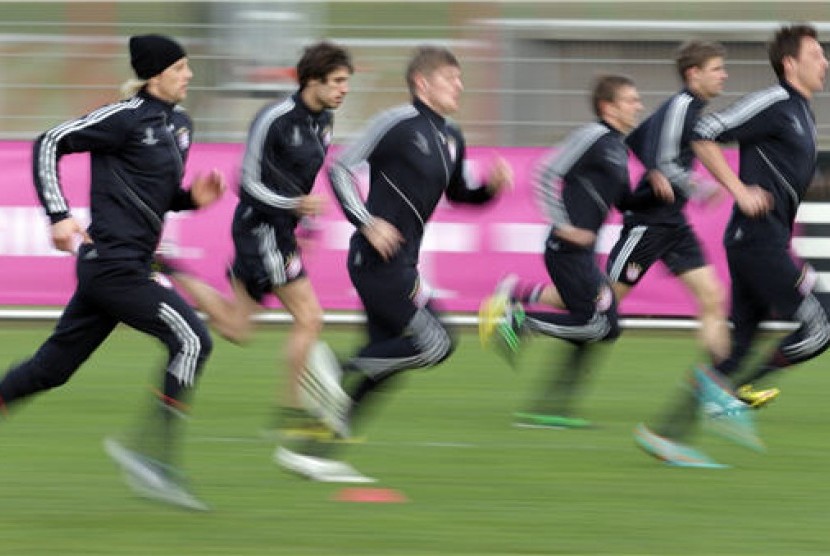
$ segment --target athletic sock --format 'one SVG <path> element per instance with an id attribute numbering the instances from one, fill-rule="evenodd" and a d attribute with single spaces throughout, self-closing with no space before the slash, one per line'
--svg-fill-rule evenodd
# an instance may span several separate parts
<path id="1" fill-rule="evenodd" d="M 545 284 L 541 283 L 521 283 L 516 286 L 513 297 L 513 300 L 528 304 L 534 304 L 538 302 L 545 287 Z"/>
<path id="2" fill-rule="evenodd" d="M 304 429 L 319 423 L 320 421 L 303 408 L 288 406 L 279 406 L 274 409 L 272 424 L 274 429 Z"/>
<path id="3" fill-rule="evenodd" d="M 360 371 L 344 374 L 343 388 L 352 401 L 349 413 L 349 421 L 352 434 L 359 429 L 373 411 L 377 409 L 380 401 L 384 398 L 383 394 L 392 389 L 399 381 L 405 371 L 398 371 L 378 377 L 370 377 Z"/>
<path id="4" fill-rule="evenodd" d="M 792 363 L 777 349 L 766 362 L 741 373 L 736 373 L 734 377 L 730 377 L 735 388 L 746 384 L 752 384 L 757 382 L 770 374 L 792 365 Z"/>
<path id="5" fill-rule="evenodd" d="M 134 429 L 128 444 L 142 454 L 159 462 L 172 467 L 176 466 L 182 429 L 189 410 L 188 405 L 182 400 L 175 400 L 154 389 L 153 396 L 147 409 Z"/>
<path id="6" fill-rule="evenodd" d="M 697 420 L 699 408 L 699 400 L 693 384 L 686 383 L 681 387 L 653 430 L 659 435 L 675 441 L 684 442 L 694 432 Z"/>
<path id="7" fill-rule="evenodd" d="M 559 368 L 552 373 L 552 377 L 545 380 L 541 388 L 542 395 L 537 401 L 532 412 L 545 415 L 572 416 L 574 403 L 583 387 L 590 372 L 588 365 L 588 357 L 591 351 L 589 344 L 585 343 L 580 343 L 569 346 L 570 351 L 558 363 Z"/>

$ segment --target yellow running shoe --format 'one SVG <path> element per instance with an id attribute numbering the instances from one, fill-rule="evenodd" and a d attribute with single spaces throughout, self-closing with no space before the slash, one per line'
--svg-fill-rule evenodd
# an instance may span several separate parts
<path id="1" fill-rule="evenodd" d="M 496 286 L 492 295 L 484 299 L 479 309 L 479 336 L 483 347 L 488 347 L 493 336 L 497 331 L 512 351 L 517 351 L 519 342 L 516 334 L 524 319 L 524 312 L 522 307 L 514 298 L 514 293 L 518 283 L 518 276 L 511 273 L 500 280 Z"/>
<path id="2" fill-rule="evenodd" d="M 479 309 L 479 336 L 482 347 L 489 347 L 492 338 L 498 328 L 503 323 L 509 300 L 505 295 L 496 294 L 488 297 L 483 300 Z"/>
<path id="3" fill-rule="evenodd" d="M 751 384 L 745 384 L 736 389 L 736 397 L 755 410 L 765 406 L 778 397 L 780 393 L 780 389 L 775 387 L 761 390 L 755 390 Z"/>

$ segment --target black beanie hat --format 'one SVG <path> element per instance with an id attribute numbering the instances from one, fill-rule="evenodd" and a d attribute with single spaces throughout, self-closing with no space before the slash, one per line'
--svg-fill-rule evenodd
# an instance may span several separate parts
<path id="1" fill-rule="evenodd" d="M 184 49 L 176 42 L 168 37 L 155 34 L 149 34 L 129 37 L 129 48 L 132 66 L 138 78 L 146 80 L 162 72 L 171 65 L 187 55 Z"/>

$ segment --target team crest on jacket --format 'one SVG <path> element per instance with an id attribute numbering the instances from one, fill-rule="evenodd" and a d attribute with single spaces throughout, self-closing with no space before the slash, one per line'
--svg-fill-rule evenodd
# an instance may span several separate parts
<path id="1" fill-rule="evenodd" d="M 152 146 L 158 143 L 158 139 L 156 138 L 152 127 L 148 126 L 145 130 L 144 136 L 141 142 L 145 145 Z"/>
<path id="2" fill-rule="evenodd" d="M 642 267 L 636 263 L 630 263 L 626 266 L 626 270 L 625 274 L 628 281 L 633 281 L 637 280 L 640 275 L 642 271 Z"/>
<path id="3" fill-rule="evenodd" d="M 302 135 L 298 126 L 293 126 L 293 131 L 290 138 L 290 145 L 293 147 L 299 147 L 302 145 L 303 141 Z"/>
<path id="4" fill-rule="evenodd" d="M 447 140 L 447 145 L 451 161 L 455 162 L 457 157 L 457 142 L 454 137 L 450 135 Z"/>
<path id="5" fill-rule="evenodd" d="M 323 130 L 321 136 L 323 144 L 327 147 L 331 144 L 332 139 L 333 135 L 333 130 L 331 125 L 327 125 Z"/>
<path id="6" fill-rule="evenodd" d="M 185 127 L 181 127 L 176 132 L 176 138 L 177 144 L 180 150 L 184 151 L 188 149 L 190 145 L 190 139 L 189 130 Z"/>
<path id="7" fill-rule="evenodd" d="M 429 156 L 430 152 L 429 143 L 427 139 L 420 131 L 416 131 L 414 140 L 413 138 L 413 143 L 418 150 L 425 156 Z"/>
<path id="8" fill-rule="evenodd" d="M 613 166 L 622 167 L 627 167 L 628 158 L 624 152 L 616 151 L 609 151 L 606 156 L 607 161 Z"/>
<path id="9" fill-rule="evenodd" d="M 794 130 L 797 135 L 804 135 L 804 130 L 802 125 L 797 116 L 793 115 L 791 115 L 792 126 Z"/>

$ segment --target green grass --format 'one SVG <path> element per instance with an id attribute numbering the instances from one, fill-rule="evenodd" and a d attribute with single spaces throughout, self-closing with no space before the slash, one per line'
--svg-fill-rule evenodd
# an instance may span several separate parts
<path id="1" fill-rule="evenodd" d="M 482 352 L 474 335 L 465 333 L 455 357 L 437 370 L 411 373 L 404 386 L 392 394 L 367 428 L 368 443 L 348 447 L 343 456 L 363 472 L 381 479 L 380 486 L 400 490 L 410 501 L 402 504 L 348 503 L 331 499 L 343 487 L 311 483 L 285 474 L 270 461 L 274 446 L 258 437 L 276 387 L 275 360 L 286 328 L 264 326 L 247 349 L 219 341 L 201 384 L 186 443 L 186 466 L 198 493 L 215 508 L 209 515 L 188 513 L 133 498 L 100 447 L 102 437 L 126 429 L 134 420 L 161 354 L 152 341 L 130 330 L 119 330 L 64 388 L 40 396 L 3 423 L 0 448 L 0 554 L 19 554 L 440 555 L 613 554 L 826 554 L 829 546 L 830 484 L 827 478 L 830 375 L 822 358 L 780 378 L 784 393 L 774 406 L 759 413 L 759 426 L 769 446 L 768 454 L 758 455 L 704 435 L 697 444 L 715 458 L 735 465 L 729 470 L 688 470 L 665 467 L 635 449 L 630 433 L 635 424 L 658 413 L 686 367 L 696 359 L 696 347 L 689 333 L 627 333 L 607 355 L 583 401 L 583 415 L 601 425 L 593 431 L 518 430 L 509 426 L 511 412 L 519 409 L 561 344 L 537 339 L 526 350 L 519 374 L 491 354 Z M 6 362 L 27 356 L 47 334 L 51 325 L 0 325 L 0 349 Z M 324 336 L 338 352 L 347 353 L 361 338 L 357 330 L 328 328 Z"/>

